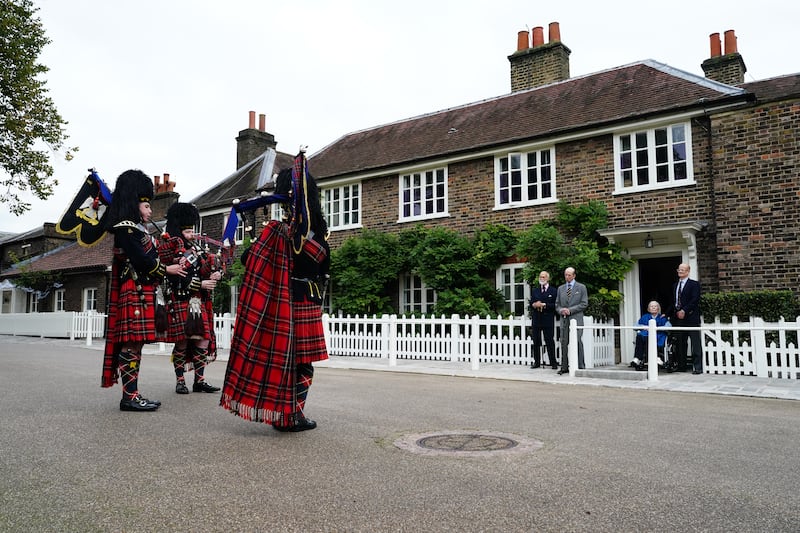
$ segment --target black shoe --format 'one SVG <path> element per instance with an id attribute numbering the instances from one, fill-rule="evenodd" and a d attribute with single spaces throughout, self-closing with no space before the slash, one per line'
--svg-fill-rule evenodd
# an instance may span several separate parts
<path id="1" fill-rule="evenodd" d="M 556 370 L 558 369 L 558 366 L 556 365 L 551 365 L 551 369 Z"/>
<path id="2" fill-rule="evenodd" d="M 303 417 L 299 422 L 295 422 L 292 426 L 283 426 L 273 425 L 274 429 L 281 432 L 300 432 L 317 428 L 317 423 L 310 419 Z"/>
<path id="3" fill-rule="evenodd" d="M 176 382 L 175 392 L 178 394 L 189 394 L 189 390 L 184 380 L 180 380 Z"/>
<path id="4" fill-rule="evenodd" d="M 139 399 L 151 404 L 156 405 L 156 407 L 160 407 L 161 406 L 161 402 L 158 400 L 151 400 L 139 395 L 138 397 Z"/>
<path id="5" fill-rule="evenodd" d="M 541 367 L 540 363 L 535 363 L 531 364 L 531 369 L 536 369 Z"/>
<path id="6" fill-rule="evenodd" d="M 561 369 L 559 370 L 558 370 L 557 374 L 560 375 L 570 372 L 567 370 Z"/>
<path id="7" fill-rule="evenodd" d="M 692 373 L 694 375 L 698 375 L 703 373 L 703 371 L 699 370 L 693 370 Z"/>
<path id="8" fill-rule="evenodd" d="M 132 411 L 136 412 L 153 411 L 157 410 L 159 406 L 154 403 L 152 403 L 140 396 L 129 399 L 124 399 L 120 400 L 120 411 Z"/>
<path id="9" fill-rule="evenodd" d="M 210 385 L 204 381 L 195 381 L 192 388 L 193 392 L 201 392 L 212 393 L 220 391 L 221 388 Z"/>

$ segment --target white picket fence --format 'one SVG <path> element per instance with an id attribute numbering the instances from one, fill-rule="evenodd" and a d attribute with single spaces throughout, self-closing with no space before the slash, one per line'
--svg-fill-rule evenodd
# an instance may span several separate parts
<path id="1" fill-rule="evenodd" d="M 410 317 L 394 315 L 345 317 L 324 314 L 323 321 L 329 354 L 359 357 L 386 358 L 392 366 L 399 360 L 416 360 L 469 362 L 476 371 L 481 363 L 496 363 L 514 365 L 529 365 L 533 359 L 533 348 L 528 329 L 530 325 L 529 319 L 522 317 L 462 317 L 458 315 L 435 317 Z M 615 365 L 615 332 L 612 324 L 595 324 L 591 317 L 585 317 L 587 331 L 583 338 L 587 367 Z M 560 361 L 559 327 L 556 327 L 556 353 Z"/>
<path id="2" fill-rule="evenodd" d="M 399 360 L 466 362 L 476 371 L 482 363 L 517 365 L 529 365 L 533 358 L 528 318 L 476 317 L 410 317 L 391 315 L 364 317 L 339 316 L 324 314 L 323 321 L 329 354 L 338 356 L 384 358 L 391 367 Z M 702 325 L 704 373 L 713 374 L 732 374 L 784 379 L 800 379 L 800 351 L 797 341 L 800 336 L 800 318 L 769 323 L 759 318 L 744 320 L 734 317 L 730 323 L 721 323 L 719 319 Z M 0 314 L 0 335 L 13 335 L 77 339 L 85 338 L 88 346 L 94 339 L 103 337 L 106 315 L 94 312 L 53 312 Z M 583 338 L 586 368 L 614 366 L 616 359 L 617 330 L 633 328 L 605 323 L 596 323 L 586 316 Z M 224 350 L 230 349 L 235 317 L 215 314 L 215 330 L 218 348 Z M 561 360 L 559 336 L 560 330 L 556 324 L 556 357 Z"/>
<path id="3" fill-rule="evenodd" d="M 105 314 L 94 312 L 51 312 L 47 313 L 22 313 L 0 314 L 0 334 L 6 335 L 35 336 L 43 338 L 69 338 L 73 341 L 77 338 L 100 337 L 104 335 Z"/>

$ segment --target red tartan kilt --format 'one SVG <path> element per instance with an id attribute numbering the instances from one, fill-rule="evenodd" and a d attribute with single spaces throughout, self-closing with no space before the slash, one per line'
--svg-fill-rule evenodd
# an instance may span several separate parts
<path id="1" fill-rule="evenodd" d="M 188 300 L 184 301 L 177 300 L 172 302 L 168 302 L 168 330 L 161 334 L 159 339 L 163 342 L 175 343 L 186 339 L 185 327 L 186 323 L 189 303 Z M 209 339 L 214 327 L 213 318 L 213 313 L 209 313 L 205 301 L 202 307 L 202 314 L 204 325 L 204 339 Z"/>
<path id="2" fill-rule="evenodd" d="M 328 359 L 328 355 L 321 318 L 322 310 L 319 304 L 307 301 L 292 303 L 292 315 L 294 324 L 295 352 L 295 363 L 311 363 Z"/>
<path id="3" fill-rule="evenodd" d="M 135 288 L 134 280 L 128 279 L 121 284 L 116 305 L 116 326 L 114 331 L 110 332 L 109 336 L 114 343 L 137 342 L 151 343 L 157 341 L 155 326 L 155 285 L 147 284 L 142 284 L 142 292 L 146 306 L 142 304 L 139 293 Z"/>

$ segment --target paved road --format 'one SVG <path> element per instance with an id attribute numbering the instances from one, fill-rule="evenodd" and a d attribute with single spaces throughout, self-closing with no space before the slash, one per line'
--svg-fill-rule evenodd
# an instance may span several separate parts
<path id="1" fill-rule="evenodd" d="M 403 372 L 380 372 L 320 365 L 309 397 L 308 414 L 320 423 L 317 430 L 296 434 L 279 433 L 264 425 L 246 422 L 219 409 L 217 394 L 175 395 L 169 358 L 150 352 L 144 356 L 140 383 L 143 393 L 164 403 L 156 413 L 125 413 L 118 411 L 119 388 L 100 389 L 100 351 L 64 341 L 0 339 L 0 532 L 189 532 L 344 531 L 348 532 L 487 531 L 713 531 L 797 531 L 800 521 L 799 460 L 796 451 L 800 436 L 800 402 L 777 399 L 572 383 L 568 386 L 541 380 L 495 379 Z M 513 436 L 542 443 L 522 453 L 490 453 L 461 456 L 412 453 L 395 445 L 402 437 L 440 432 Z M 208 380 L 220 385 L 226 367 L 223 361 L 209 366 Z"/>

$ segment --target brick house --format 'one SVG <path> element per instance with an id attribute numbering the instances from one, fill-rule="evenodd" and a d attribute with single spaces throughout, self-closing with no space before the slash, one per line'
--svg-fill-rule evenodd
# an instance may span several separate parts
<path id="1" fill-rule="evenodd" d="M 520 231 L 543 219 L 554 217 L 559 199 L 574 205 L 595 199 L 608 205 L 610 224 L 602 235 L 624 246 L 636 263 L 620 287 L 626 298 L 620 311 L 621 324 L 634 324 L 649 299 L 667 300 L 678 262 L 687 262 L 707 292 L 790 288 L 796 291 L 800 280 L 800 246 L 798 242 L 800 135 L 800 73 L 744 84 L 745 65 L 732 30 L 724 33 L 724 53 L 720 33 L 710 35 L 711 55 L 702 64 L 705 78 L 649 59 L 570 79 L 568 47 L 561 41 L 558 23 L 551 23 L 546 44 L 542 26 L 517 35 L 517 50 L 509 56 L 512 93 L 344 135 L 310 158 L 309 167 L 321 186 L 335 247 L 364 228 L 395 233 L 416 224 L 448 227 L 469 236 L 491 222 Z M 425 308 L 427 292 L 419 281 L 408 275 L 399 281 L 397 301 L 401 310 Z M 507 264 L 497 272 L 497 288 L 507 288 L 509 308 L 521 315 L 524 305 L 515 276 L 523 264 Z"/>
<path id="2" fill-rule="evenodd" d="M 112 255 L 113 239 L 107 236 L 91 247 L 79 246 L 73 235 L 67 236 L 55 232 L 55 223 L 44 223 L 43 228 L 12 236 L 0 242 L 0 250 L 3 261 L 0 273 L 0 296 L 2 303 L 0 314 L 9 313 L 67 311 L 83 311 L 94 310 L 105 313 Z M 155 197 L 151 203 L 154 221 L 164 221 L 168 207 L 178 200 L 179 194 L 174 191 L 175 182 L 165 172 L 162 183 L 161 176 L 154 176 Z M 14 281 L 23 271 L 36 272 L 50 272 L 58 277 L 58 284 L 44 295 L 29 292 L 15 286 Z M 27 254 L 21 254 L 27 243 L 34 251 Z M 12 253 L 16 258 L 24 260 L 15 265 L 11 262 Z"/>
<path id="3" fill-rule="evenodd" d="M 446 227 L 470 236 L 487 224 L 503 224 L 517 231 L 554 216 L 559 199 L 575 205 L 592 199 L 604 202 L 611 222 L 602 235 L 624 246 L 636 264 L 620 287 L 626 298 L 620 311 L 621 324 L 634 323 L 649 299 L 667 300 L 678 262 L 687 262 L 707 292 L 790 288 L 796 291 L 800 280 L 798 229 L 800 186 L 797 171 L 800 154 L 800 73 L 744 84 L 745 67 L 733 30 L 720 34 L 710 35 L 710 57 L 701 63 L 705 78 L 649 59 L 573 78 L 569 75 L 569 48 L 561 41 L 559 24 L 550 23 L 546 43 L 542 26 L 517 34 L 517 50 L 509 56 L 511 93 L 344 135 L 309 158 L 309 169 L 320 184 L 334 248 L 366 228 L 396 233 L 417 224 Z M 263 114 L 257 131 L 251 111 L 249 129 L 239 132 L 238 172 L 194 200 L 203 215 L 203 232 L 221 235 L 232 198 L 253 197 L 261 152 L 275 146 L 274 137 L 264 131 Z M 432 292 L 411 275 L 399 278 L 396 303 L 399 310 L 428 309 Z M 529 287 L 516 287 L 522 264 L 508 263 L 496 272 L 496 286 L 510 295 L 508 307 L 522 315 Z M 291 163 L 289 154 L 279 154 L 278 169 Z"/>

